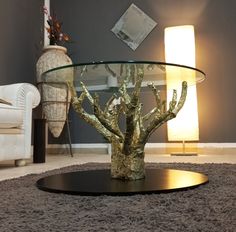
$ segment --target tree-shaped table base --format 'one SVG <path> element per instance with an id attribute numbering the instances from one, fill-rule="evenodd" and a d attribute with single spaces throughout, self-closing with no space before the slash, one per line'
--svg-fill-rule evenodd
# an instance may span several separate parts
<path id="1" fill-rule="evenodd" d="M 120 84 L 118 93 L 113 95 L 107 102 L 103 110 L 99 103 L 99 98 L 98 94 L 91 95 L 86 86 L 83 82 L 80 82 L 82 91 L 78 97 L 76 91 L 76 90 L 72 83 L 68 83 L 72 94 L 72 105 L 75 110 L 84 120 L 97 129 L 112 145 L 111 168 L 111 177 L 114 178 L 129 180 L 135 180 L 145 178 L 144 148 L 151 134 L 164 123 L 173 118 L 174 118 L 183 106 L 187 95 L 187 81 L 182 81 L 182 91 L 179 100 L 177 100 L 177 91 L 173 89 L 173 96 L 167 108 L 166 106 L 166 102 L 161 99 L 160 93 L 157 89 L 154 83 L 149 83 L 148 86 L 152 91 L 155 99 L 156 105 L 151 111 L 146 114 L 142 115 L 142 104 L 140 101 L 140 94 L 144 77 L 144 68 L 143 64 L 128 64 L 123 66 L 125 67 L 125 76 L 119 80 Z M 87 113 L 83 107 L 83 101 L 87 98 L 93 109 L 93 114 Z M 119 120 L 121 116 L 125 117 L 126 126 L 125 131 L 122 131 L 119 126 Z M 130 91 L 129 83 L 133 83 L 132 91 Z"/>

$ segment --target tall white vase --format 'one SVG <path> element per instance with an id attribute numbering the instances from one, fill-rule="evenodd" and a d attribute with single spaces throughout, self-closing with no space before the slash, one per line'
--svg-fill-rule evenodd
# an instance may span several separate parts
<path id="1" fill-rule="evenodd" d="M 54 45 L 50 45 L 43 48 L 43 53 L 40 57 L 36 64 L 37 80 L 40 91 L 41 89 L 42 105 L 43 116 L 44 115 L 48 122 L 48 127 L 54 137 L 59 137 L 63 129 L 67 116 L 70 104 L 71 96 L 66 85 L 66 81 L 73 81 L 73 69 L 60 70 L 60 72 L 52 72 L 51 74 L 47 75 L 46 80 L 41 74 L 50 69 L 55 68 L 61 66 L 73 64 L 71 60 L 67 55 L 67 50 L 65 47 Z M 51 83 L 56 81 L 58 84 Z"/>

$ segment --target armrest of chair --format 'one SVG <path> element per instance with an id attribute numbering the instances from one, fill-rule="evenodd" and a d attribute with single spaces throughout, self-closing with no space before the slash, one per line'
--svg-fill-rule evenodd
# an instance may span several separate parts
<path id="1" fill-rule="evenodd" d="M 27 83 L 19 83 L 15 84 L 5 85 L 0 86 L 0 98 L 1 98 L 9 102 L 13 105 L 21 107 L 25 107 L 26 103 L 26 98 L 30 97 L 31 99 L 32 104 L 31 107 L 34 108 L 39 104 L 40 100 L 40 94 L 38 90 L 34 85 Z"/>

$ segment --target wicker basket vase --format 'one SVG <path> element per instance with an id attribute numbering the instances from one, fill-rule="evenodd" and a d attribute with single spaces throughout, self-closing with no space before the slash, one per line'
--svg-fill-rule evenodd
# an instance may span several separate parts
<path id="1" fill-rule="evenodd" d="M 63 129 L 67 116 L 70 104 L 71 96 L 66 84 L 66 81 L 73 80 L 73 69 L 66 69 L 62 72 L 58 73 L 57 72 L 53 72 L 44 79 L 44 78 L 41 74 L 50 69 L 55 68 L 61 66 L 73 64 L 71 60 L 67 55 L 67 50 L 65 47 L 54 45 L 50 45 L 43 48 L 43 53 L 40 57 L 36 64 L 37 80 L 39 88 L 41 92 L 42 102 L 42 109 L 44 117 L 47 119 L 49 129 L 54 137 L 59 137 Z M 57 84 L 52 83 L 56 82 Z"/>

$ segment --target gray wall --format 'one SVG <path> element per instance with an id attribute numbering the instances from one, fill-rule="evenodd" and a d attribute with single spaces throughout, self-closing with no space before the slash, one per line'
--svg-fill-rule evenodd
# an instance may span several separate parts
<path id="1" fill-rule="evenodd" d="M 197 67 L 203 70 L 207 75 L 207 79 L 202 83 L 197 86 L 198 93 L 200 135 L 200 142 L 236 142 L 236 125 L 235 120 L 236 116 L 235 97 L 236 78 L 235 74 L 236 58 L 236 48 L 235 44 L 236 38 L 236 0 L 230 0 L 225 1 L 221 0 L 136 0 L 116 1 L 118 0 L 88 0 L 84 1 L 80 0 L 51 0 L 51 6 L 62 20 L 64 24 L 64 31 L 68 33 L 76 43 L 68 44 L 69 53 L 75 63 L 80 62 L 107 60 L 164 60 L 164 27 L 187 24 L 191 24 L 195 25 L 196 43 L 197 48 L 196 53 Z M 122 42 L 116 38 L 110 30 L 131 3 L 134 3 L 156 21 L 158 25 L 136 51 L 132 51 Z M 76 119 L 76 115 L 72 113 L 72 134 L 74 142 L 94 142 L 102 140 L 94 130 L 79 119 Z M 166 142 L 166 128 L 164 127 L 152 136 L 150 142 Z"/>
<path id="2" fill-rule="evenodd" d="M 0 0 L 0 71 L 0 84 L 7 84 L 19 82 L 23 82 L 36 83 L 35 66 L 37 60 L 42 50 L 43 34 L 43 15 L 42 10 L 43 0 Z"/>
<path id="3" fill-rule="evenodd" d="M 234 104 L 236 81 L 234 72 L 235 68 L 236 52 L 235 44 L 236 38 L 236 0 L 230 0 L 144 0 L 128 0 L 124 1 L 112 0 L 51 0 L 51 4 L 57 15 L 63 22 L 64 31 L 68 33 L 75 42 L 68 45 L 69 53 L 74 62 L 81 62 L 105 60 L 164 60 L 164 47 L 163 40 L 165 27 L 192 23 L 195 27 L 197 51 L 197 67 L 205 71 L 207 75 L 207 79 L 197 86 L 198 90 L 200 134 L 200 142 L 236 142 L 236 126 L 234 122 L 236 114 L 236 108 Z M 35 63 L 41 51 L 42 33 L 42 15 L 41 10 L 42 0 L 0 0 L 0 24 L 1 28 L 0 47 L 0 84 L 4 84 L 25 81 L 35 83 Z M 109 31 L 131 3 L 134 3 L 156 21 L 158 25 L 135 52 L 130 49 Z M 104 141 L 100 135 L 90 126 L 78 118 L 76 114 L 71 112 L 73 143 L 96 142 Z M 154 134 L 150 140 L 152 142 L 166 142 L 166 130 L 165 126 Z"/>

